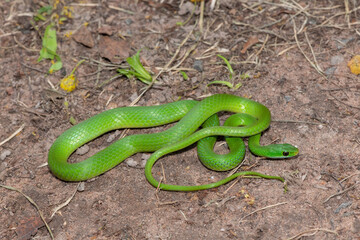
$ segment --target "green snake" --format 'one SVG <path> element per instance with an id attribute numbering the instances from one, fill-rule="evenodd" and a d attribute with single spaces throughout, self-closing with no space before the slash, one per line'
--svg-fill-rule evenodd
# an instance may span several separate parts
<path id="1" fill-rule="evenodd" d="M 48 165 L 52 173 L 60 179 L 67 181 L 80 181 L 89 179 L 99 175 L 111 169 L 133 154 L 140 152 L 154 152 L 147 161 L 145 167 L 145 175 L 148 181 L 154 186 L 164 190 L 175 191 L 194 191 L 212 188 L 226 183 L 239 176 L 248 175 L 284 181 L 281 177 L 267 175 L 249 171 L 236 173 L 218 182 L 204 185 L 190 186 L 170 185 L 158 182 L 152 175 L 152 167 L 159 158 L 167 154 L 184 148 L 200 140 L 203 144 L 198 151 L 205 166 L 214 170 L 220 171 L 229 170 L 241 162 L 245 152 L 245 148 L 241 137 L 249 137 L 249 148 L 256 155 L 272 158 L 288 158 L 298 154 L 298 148 L 289 144 L 274 144 L 263 146 L 259 144 L 261 133 L 268 128 L 271 121 L 270 111 L 263 105 L 249 99 L 227 94 L 218 94 L 206 98 L 201 101 L 189 100 L 184 100 L 157 106 L 147 106 L 125 107 L 108 110 L 92 117 L 72 127 L 59 136 L 50 148 L 48 156 Z M 166 124 L 178 121 L 173 127 L 159 133 L 131 135 L 117 141 L 82 162 L 69 163 L 68 158 L 77 148 L 109 131 L 122 128 L 147 128 Z M 219 164 L 217 163 L 219 156 L 210 152 L 214 142 L 214 136 L 225 136 L 231 151 L 234 144 L 236 149 L 230 152 L 229 161 L 226 156 Z M 227 120 L 226 126 L 218 126 L 217 113 L 223 111 L 234 112 L 236 116 Z M 234 139 L 237 143 L 231 143 Z"/>

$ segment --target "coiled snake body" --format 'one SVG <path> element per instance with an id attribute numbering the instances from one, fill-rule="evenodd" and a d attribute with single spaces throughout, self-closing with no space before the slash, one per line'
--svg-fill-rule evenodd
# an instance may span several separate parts
<path id="1" fill-rule="evenodd" d="M 249 137 L 250 150 L 257 155 L 273 158 L 285 158 L 297 155 L 299 149 L 289 144 L 274 144 L 266 146 L 259 146 L 260 134 L 269 126 L 271 119 L 270 111 L 263 105 L 248 99 L 226 94 L 217 94 L 204 99 L 199 102 L 191 100 L 185 100 L 157 106 L 141 107 L 126 107 L 109 110 L 94 116 L 70 128 L 58 137 L 49 150 L 48 161 L 49 168 L 56 177 L 66 181 L 82 181 L 99 175 L 111 169 L 133 154 L 140 152 L 155 152 L 148 160 L 145 167 L 145 174 L 149 182 L 156 187 L 166 190 L 181 191 L 195 191 L 219 186 L 241 175 L 249 175 L 282 180 L 282 177 L 270 176 L 254 172 L 239 172 L 216 183 L 198 186 L 185 186 L 161 184 L 154 179 L 151 173 L 152 167 L 158 158 L 164 155 L 184 148 L 201 139 L 205 144 L 205 148 L 211 147 L 211 136 Z M 178 121 L 174 126 L 162 132 L 150 134 L 131 135 L 119 140 L 85 160 L 77 163 L 68 163 L 68 158 L 77 148 L 103 134 L 109 131 L 121 128 L 144 128 L 162 125 Z M 230 156 L 230 163 L 217 163 L 217 157 L 203 148 L 199 150 L 205 166 L 220 171 L 227 170 L 241 163 L 244 153 L 244 145 L 240 137 L 240 146 L 235 154 L 235 158 Z M 221 111 L 227 111 L 238 113 L 238 122 L 230 120 L 228 126 L 215 126 L 219 123 L 206 125 L 206 120 L 218 122 L 213 115 Z M 202 130 L 195 131 L 203 124 Z"/>

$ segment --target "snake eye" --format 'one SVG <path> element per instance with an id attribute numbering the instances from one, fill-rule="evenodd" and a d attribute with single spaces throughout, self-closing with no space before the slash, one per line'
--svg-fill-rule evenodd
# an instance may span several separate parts
<path id="1" fill-rule="evenodd" d="M 290 153 L 285 151 L 281 154 L 284 156 L 288 156 L 289 154 Z"/>

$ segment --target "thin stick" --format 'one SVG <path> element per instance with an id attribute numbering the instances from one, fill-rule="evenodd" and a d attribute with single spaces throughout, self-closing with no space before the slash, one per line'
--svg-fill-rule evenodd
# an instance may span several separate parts
<path id="1" fill-rule="evenodd" d="M 360 170 L 359 172 L 355 172 L 355 173 L 348 176 L 341 180 L 340 183 L 341 183 L 352 177 L 356 175 L 360 175 Z"/>
<path id="2" fill-rule="evenodd" d="M 349 29 L 351 28 L 350 23 L 349 8 L 349 4 L 348 0 L 344 0 L 345 12 L 345 19 L 347 23 Z"/>
<path id="3" fill-rule="evenodd" d="M 312 122 L 304 121 L 287 120 L 271 120 L 272 122 L 287 123 L 303 124 L 318 125 L 323 125 L 323 123 Z"/>
<path id="4" fill-rule="evenodd" d="M 339 234 L 335 231 L 327 229 L 321 228 L 315 228 L 313 229 L 307 230 L 297 234 L 294 236 L 287 239 L 288 240 L 298 239 L 305 234 L 309 233 L 314 232 L 315 235 L 318 231 L 322 231 L 335 234 L 336 235 L 337 235 Z"/>
<path id="5" fill-rule="evenodd" d="M 200 6 L 200 11 L 199 26 L 199 30 L 201 34 L 203 34 L 203 30 L 204 16 L 204 9 L 205 1 L 201 1 Z"/>
<path id="6" fill-rule="evenodd" d="M 317 68 L 322 72 L 323 72 L 318 63 L 313 49 L 311 44 L 310 43 L 308 36 L 306 31 L 305 30 L 304 34 L 307 41 L 309 47 L 313 56 L 314 61 Z"/>
<path id="7" fill-rule="evenodd" d="M 255 55 L 256 56 L 258 56 L 263 50 L 269 38 L 269 36 L 267 33 L 266 38 L 263 44 L 260 49 Z"/>
<path id="8" fill-rule="evenodd" d="M 267 206 L 256 210 L 246 215 L 242 218 L 241 218 L 239 222 L 240 224 L 243 220 L 244 219 L 249 216 L 255 214 L 257 212 L 270 208 L 275 207 L 281 205 L 287 204 L 289 202 L 283 202 L 279 203 L 272 205 Z"/>
<path id="9" fill-rule="evenodd" d="M 20 128 L 18 129 L 12 134 L 7 138 L 0 143 L 0 147 L 1 146 L 10 140 L 23 130 L 25 126 L 25 124 L 22 124 Z"/>
<path id="10" fill-rule="evenodd" d="M 305 58 L 316 71 L 322 76 L 326 79 L 327 79 L 327 78 L 320 69 L 318 69 L 314 63 L 310 60 L 302 49 L 298 40 L 297 36 L 296 25 L 294 20 L 293 19 L 293 23 L 294 37 L 296 42 L 299 49 Z"/>
<path id="11" fill-rule="evenodd" d="M 160 163 L 161 165 L 163 178 L 163 182 L 166 183 L 166 177 L 164 169 L 162 162 Z"/>
<path id="12" fill-rule="evenodd" d="M 78 185 L 77 185 L 75 190 L 68 200 L 67 200 L 63 203 L 53 209 L 53 213 L 51 214 L 50 219 L 54 218 L 53 217 L 56 213 L 57 212 L 64 207 L 67 206 L 74 197 L 77 192 L 78 188 L 81 183 L 82 182 L 78 183 Z"/>
<path id="13" fill-rule="evenodd" d="M 126 13 L 131 14 L 131 15 L 135 14 L 135 13 L 129 10 L 128 10 L 121 8 L 109 5 L 108 7 L 111 9 L 112 9 Z"/>
<path id="14" fill-rule="evenodd" d="M 355 188 L 356 186 L 356 184 L 354 184 L 354 185 L 348 188 L 344 189 L 344 190 L 330 196 L 322 203 L 324 203 L 328 202 L 331 198 L 338 196 L 347 192 Z"/>
<path id="15" fill-rule="evenodd" d="M 337 101 L 342 104 L 346 106 L 360 110 L 360 107 L 354 106 L 346 103 L 342 101 L 329 92 L 329 95 L 335 99 Z"/>
<path id="16" fill-rule="evenodd" d="M 2 185 L 0 183 L 0 187 L 2 187 L 9 190 L 15 191 L 23 195 L 37 210 L 40 216 L 40 217 L 44 223 L 51 237 L 51 239 L 55 239 L 54 238 L 53 234 L 50 228 L 45 220 L 45 219 L 40 209 L 37 204 L 36 204 L 34 200 L 33 200 L 28 196 L 18 189 L 10 186 Z"/>

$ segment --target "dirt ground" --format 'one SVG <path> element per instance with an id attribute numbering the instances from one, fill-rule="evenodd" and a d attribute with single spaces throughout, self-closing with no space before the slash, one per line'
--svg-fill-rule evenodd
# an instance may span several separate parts
<path id="1" fill-rule="evenodd" d="M 348 239 L 360 239 L 360 92 L 359 75 L 352 74 L 347 64 L 352 57 L 360 54 L 360 4 L 357 0 L 331 1 L 250 1 L 228 0 L 208 1 L 203 5 L 181 0 L 167 1 L 84 1 L 73 3 L 61 1 L 42 21 L 32 21 L 38 10 L 50 3 L 42 0 L 0 1 L 0 106 L 0 158 L 0 239 L 51 239 L 51 234 L 40 217 L 41 213 L 56 239 Z M 79 184 L 61 181 L 53 176 L 46 165 L 49 147 L 61 133 L 72 126 L 70 118 L 80 122 L 107 109 L 128 106 L 139 96 L 137 105 L 146 106 L 172 102 L 182 98 L 200 100 L 215 93 L 227 93 L 250 98 L 263 104 L 270 109 L 273 119 L 271 126 L 263 135 L 262 143 L 290 143 L 299 147 L 301 153 L 297 157 L 286 160 L 265 160 L 248 153 L 241 168 L 286 178 L 289 190 L 285 193 L 281 182 L 261 179 L 242 178 L 211 190 L 189 193 L 158 191 L 145 180 L 143 163 L 150 155 L 140 153 L 102 175 Z M 158 180 L 165 174 L 167 183 L 197 185 L 224 179 L 227 173 L 209 171 L 197 160 L 196 147 L 192 147 L 162 158 L 152 170 Z M 50 60 L 37 61 L 45 29 L 51 21 L 56 23 L 58 53 L 63 63 L 63 69 L 49 74 Z M 158 81 L 150 87 L 139 80 L 117 76 L 116 69 L 125 65 L 125 58 L 141 50 L 141 61 Z M 104 135 L 88 144 L 90 150 L 85 155 L 73 154 L 71 158 L 83 160 L 109 145 L 123 132 L 119 130 Z M 77 70 L 78 86 L 73 92 L 66 92 L 59 87 L 60 80 L 71 73 L 76 64 L 83 59 L 87 60 Z M 226 65 L 216 54 L 220 54 L 230 60 L 235 75 L 231 80 Z M 207 85 L 214 80 L 228 81 L 234 85 L 242 83 L 238 89 L 219 84 Z M 162 131 L 168 126 L 150 129 L 132 130 L 127 134 Z M 225 145 L 217 145 L 217 151 L 226 152 Z M 68 18 L 62 24 L 55 14 Z M 188 80 L 181 77 L 180 69 L 188 75 Z M 63 205 L 53 216 L 56 208 Z"/>

